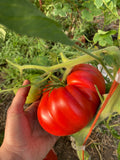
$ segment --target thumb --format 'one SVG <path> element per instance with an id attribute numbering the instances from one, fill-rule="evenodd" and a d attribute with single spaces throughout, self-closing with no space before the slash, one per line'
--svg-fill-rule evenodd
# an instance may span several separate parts
<path id="1" fill-rule="evenodd" d="M 14 98 L 10 107 L 9 108 L 9 112 L 15 113 L 19 113 L 23 112 L 23 107 L 25 103 L 27 95 L 28 95 L 30 87 L 22 87 L 24 88 L 19 88 Z M 26 79 L 23 83 L 23 85 L 27 85 L 31 83 L 27 80 Z"/>

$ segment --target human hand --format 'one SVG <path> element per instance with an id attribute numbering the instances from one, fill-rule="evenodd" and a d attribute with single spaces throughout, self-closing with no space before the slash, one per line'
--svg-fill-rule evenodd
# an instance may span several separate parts
<path id="1" fill-rule="evenodd" d="M 25 103 L 26 98 L 28 94 L 30 87 L 25 87 L 19 89 L 14 98 L 11 105 L 8 110 L 6 123 L 4 140 L 2 145 L 0 149 L 1 150 L 6 154 L 7 153 L 12 153 L 17 156 L 20 158 L 18 159 L 27 160 L 43 160 L 44 158 L 53 146 L 57 140 L 59 138 L 57 137 L 52 135 L 43 130 L 39 123 L 38 124 L 37 115 L 37 109 L 39 102 L 40 101 L 35 102 L 29 107 L 24 111 L 23 107 Z M 24 85 L 30 84 L 28 80 L 25 80 L 23 84 Z"/>

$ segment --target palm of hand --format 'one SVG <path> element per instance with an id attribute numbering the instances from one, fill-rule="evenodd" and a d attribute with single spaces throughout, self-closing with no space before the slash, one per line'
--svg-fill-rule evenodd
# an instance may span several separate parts
<path id="1" fill-rule="evenodd" d="M 29 87 L 24 87 L 26 88 L 20 88 L 17 93 L 8 111 L 6 124 L 5 135 L 5 139 L 3 145 L 6 146 L 7 146 L 6 149 L 17 154 L 24 159 L 29 159 L 29 160 L 34 158 L 35 160 L 40 159 L 42 160 L 53 146 L 57 139 L 58 138 L 54 136 L 49 134 L 42 129 L 38 122 L 37 117 L 37 109 L 39 102 L 36 102 L 34 103 L 24 111 L 23 108 L 23 106 L 25 102 L 25 100 L 29 91 Z M 25 80 L 24 85 L 26 85 L 30 82 L 26 81 Z"/>

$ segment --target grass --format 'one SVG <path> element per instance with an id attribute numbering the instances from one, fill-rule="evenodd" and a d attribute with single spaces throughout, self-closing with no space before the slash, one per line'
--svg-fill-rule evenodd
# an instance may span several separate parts
<path id="1" fill-rule="evenodd" d="M 64 52 L 65 55 L 70 58 L 74 58 L 74 57 L 78 56 L 78 55 L 77 51 L 76 51 L 70 47 L 59 44 L 60 43 L 55 44 L 47 41 L 47 42 L 39 38 L 30 37 L 26 36 L 22 36 L 13 32 L 12 32 L 7 29 L 6 28 L 6 33 L 5 40 L 2 41 L 0 45 L 0 75 L 4 80 L 3 84 L 0 84 L 0 88 L 8 88 L 14 86 L 16 82 L 20 83 L 21 83 L 21 81 L 19 82 L 20 78 L 20 75 L 18 70 L 7 64 L 6 59 L 10 60 L 13 62 L 21 65 L 26 64 L 40 65 L 49 66 L 59 63 L 61 61 L 59 56 L 60 52 Z M 40 75 L 44 72 L 38 71 L 40 72 L 33 70 L 28 70 L 24 72 L 23 73 L 23 79 L 28 78 L 28 79 L 35 74 L 40 74 Z"/>

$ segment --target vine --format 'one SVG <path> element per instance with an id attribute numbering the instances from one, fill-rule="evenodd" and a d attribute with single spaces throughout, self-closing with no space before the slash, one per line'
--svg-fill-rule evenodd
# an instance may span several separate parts
<path id="1" fill-rule="evenodd" d="M 95 60 L 103 66 L 103 68 L 104 68 L 111 79 L 111 80 L 115 79 L 113 77 L 105 65 L 102 61 L 98 56 L 103 52 L 108 52 L 108 50 L 111 50 L 113 49 L 113 47 L 109 47 L 109 49 L 108 48 L 99 50 L 91 53 L 88 51 L 84 49 L 80 48 L 76 46 L 74 46 L 77 50 L 82 51 L 88 54 L 86 55 L 80 56 L 74 59 L 69 59 L 62 54 L 64 53 L 61 53 L 61 55 L 62 63 L 51 66 L 47 66 L 33 65 L 22 65 L 22 66 L 18 64 L 16 64 L 7 59 L 6 60 L 7 62 L 18 69 L 19 69 L 19 70 L 22 75 L 23 70 L 29 69 L 33 69 L 42 70 L 46 72 L 46 74 L 48 74 L 58 69 L 62 68 L 66 68 L 66 70 L 64 74 L 63 75 L 63 82 L 66 78 L 66 77 L 69 73 L 73 66 L 74 66 L 81 63 L 87 63 L 91 61 Z"/>

